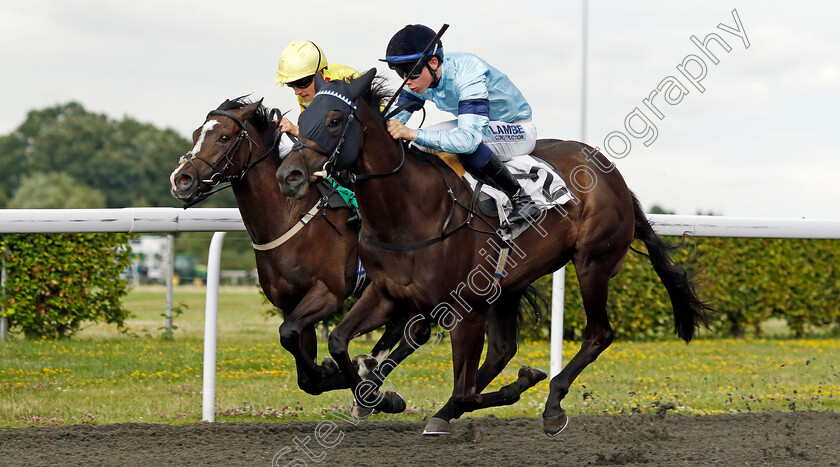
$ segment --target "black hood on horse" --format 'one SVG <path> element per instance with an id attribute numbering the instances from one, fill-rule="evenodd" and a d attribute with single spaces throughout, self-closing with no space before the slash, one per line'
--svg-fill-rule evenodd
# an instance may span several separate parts
<path id="1" fill-rule="evenodd" d="M 339 80 L 325 81 L 320 74 L 316 74 L 315 79 L 316 94 L 306 111 L 301 114 L 300 129 L 300 136 L 316 143 L 322 148 L 321 153 L 329 158 L 329 163 L 335 170 L 342 170 L 351 166 L 358 158 L 361 141 L 362 126 L 356 114 L 356 99 L 368 90 L 376 73 L 376 69 L 371 69 L 359 78 L 349 83 Z M 322 115 L 326 116 L 322 122 L 317 117 Z"/>

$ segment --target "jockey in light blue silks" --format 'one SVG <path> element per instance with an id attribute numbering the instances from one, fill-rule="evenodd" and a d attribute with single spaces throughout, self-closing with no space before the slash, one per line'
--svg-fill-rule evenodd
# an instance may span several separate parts
<path id="1" fill-rule="evenodd" d="M 508 220 L 511 224 L 536 218 L 540 211 L 502 162 L 516 155 L 530 154 L 536 143 L 536 129 L 531 119 L 531 107 L 508 77 L 473 54 L 451 52 L 444 55 L 440 39 L 424 57 L 423 52 L 435 37 L 434 31 L 424 25 L 408 25 L 394 35 L 387 47 L 385 61 L 402 78 L 409 78 L 399 97 L 398 106 L 414 102 L 388 122 L 388 130 L 394 139 L 406 139 L 432 152 L 448 152 L 457 154 L 467 170 L 477 179 L 503 192 L 510 198 L 513 208 Z M 439 109 L 454 114 L 458 119 L 431 126 L 427 129 L 410 129 L 404 125 L 414 111 L 421 109 L 426 100 L 433 102 Z M 408 76 L 418 59 L 422 59 L 413 76 Z"/>

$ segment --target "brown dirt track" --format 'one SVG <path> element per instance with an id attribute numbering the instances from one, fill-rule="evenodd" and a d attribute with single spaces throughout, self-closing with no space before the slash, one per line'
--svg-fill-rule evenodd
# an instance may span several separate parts
<path id="1" fill-rule="evenodd" d="M 572 417 L 569 427 L 555 439 L 542 434 L 541 419 L 522 418 L 502 420 L 491 417 L 459 420 L 453 423 L 453 435 L 441 438 L 424 438 L 420 434 L 424 423 L 392 421 L 362 422 L 355 427 L 341 420 L 335 422 L 345 436 L 338 446 L 328 449 L 319 446 L 314 439 L 315 422 L 273 423 L 223 423 L 182 426 L 155 424 L 74 425 L 0 430 L 0 464 L 36 466 L 55 465 L 122 465 L 151 467 L 162 465 L 192 466 L 253 465 L 270 466 L 276 453 L 286 446 L 293 450 L 275 461 L 274 465 L 317 465 L 301 451 L 295 451 L 294 438 L 311 437 L 308 446 L 315 456 L 325 454 L 319 465 L 396 466 L 415 465 L 564 465 L 771 465 L 775 466 L 798 465 L 838 466 L 840 462 L 840 412 L 795 412 L 791 413 L 752 413 L 708 416 L 654 415 Z M 296 458 L 306 462 L 293 463 Z"/>

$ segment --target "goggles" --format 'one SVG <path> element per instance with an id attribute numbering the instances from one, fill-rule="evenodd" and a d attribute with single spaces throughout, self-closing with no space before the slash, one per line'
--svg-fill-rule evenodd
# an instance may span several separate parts
<path id="1" fill-rule="evenodd" d="M 314 74 L 288 83 L 286 84 L 293 88 L 301 89 L 308 88 L 314 80 Z"/>
<path id="2" fill-rule="evenodd" d="M 425 64 L 418 66 L 416 72 L 410 75 L 409 74 L 414 66 L 415 62 L 408 63 L 389 64 L 389 67 L 396 72 L 398 76 L 402 79 L 406 79 L 407 78 L 411 80 L 418 79 L 422 73 L 425 66 Z"/>

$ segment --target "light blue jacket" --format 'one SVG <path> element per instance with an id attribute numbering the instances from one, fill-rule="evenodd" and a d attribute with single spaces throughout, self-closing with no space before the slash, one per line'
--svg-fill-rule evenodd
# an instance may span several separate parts
<path id="1" fill-rule="evenodd" d="M 427 100 L 432 101 L 439 109 L 457 115 L 458 127 L 455 131 L 429 131 L 418 128 L 416 143 L 427 148 L 458 154 L 471 154 L 476 150 L 491 120 L 511 123 L 531 116 L 531 108 L 521 93 L 507 76 L 478 57 L 469 53 L 450 52 L 445 55 L 442 67 L 442 73 L 438 87 L 427 89 L 423 94 L 417 94 L 404 87 L 397 105 L 412 101 L 417 103 L 396 115 L 396 119 L 403 123 L 407 122 L 413 112 L 420 109 Z"/>

